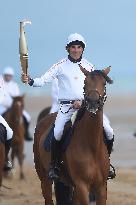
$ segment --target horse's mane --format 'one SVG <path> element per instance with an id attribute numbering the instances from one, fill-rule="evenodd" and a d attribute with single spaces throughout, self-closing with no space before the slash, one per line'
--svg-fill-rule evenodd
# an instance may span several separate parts
<path id="1" fill-rule="evenodd" d="M 114 81 L 101 70 L 95 70 L 89 73 L 90 76 L 98 75 L 102 75 L 105 79 L 107 83 L 108 82 L 110 84 L 114 83 L 112 82 Z"/>

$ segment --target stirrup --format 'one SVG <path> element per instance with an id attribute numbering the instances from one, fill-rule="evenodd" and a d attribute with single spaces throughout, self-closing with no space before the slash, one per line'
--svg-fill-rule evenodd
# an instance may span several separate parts
<path id="1" fill-rule="evenodd" d="M 109 171 L 109 174 L 107 179 L 110 180 L 108 179 L 113 179 L 117 176 L 116 175 L 115 169 L 112 164 L 110 164 L 110 167 L 113 169 Z"/>

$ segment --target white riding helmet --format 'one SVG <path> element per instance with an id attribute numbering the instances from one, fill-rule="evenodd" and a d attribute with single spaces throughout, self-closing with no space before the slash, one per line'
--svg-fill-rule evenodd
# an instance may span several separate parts
<path id="1" fill-rule="evenodd" d="M 87 47 L 86 46 L 86 44 L 83 36 L 77 33 L 73 33 L 75 34 L 70 34 L 67 40 L 66 49 L 71 45 L 75 45 L 73 44 L 78 43 L 81 45 L 82 45 L 83 48 Z"/>
<path id="2" fill-rule="evenodd" d="M 9 75 L 14 76 L 14 70 L 10 67 L 6 67 L 3 71 L 3 75 Z"/>

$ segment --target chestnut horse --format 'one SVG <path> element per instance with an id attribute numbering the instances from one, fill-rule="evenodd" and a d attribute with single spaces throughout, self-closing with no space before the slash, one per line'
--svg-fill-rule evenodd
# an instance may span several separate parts
<path id="1" fill-rule="evenodd" d="M 3 125 L 1 123 L 0 126 L 0 188 L 2 185 L 2 181 L 3 171 L 5 163 L 5 135 L 4 137 L 5 130 L 3 129 L 5 129 Z"/>
<path id="2" fill-rule="evenodd" d="M 71 205 L 72 203 L 72 197 L 71 197 L 73 192 L 73 188 L 60 181 L 56 182 L 55 181 L 54 186 L 55 193 L 56 203 L 58 205 Z M 37 123 L 41 122 L 39 121 L 46 117 L 50 114 L 51 106 L 44 108 L 39 114 L 37 118 Z M 41 137 L 40 135 L 39 137 Z"/>
<path id="3" fill-rule="evenodd" d="M 11 107 L 4 115 L 4 117 L 12 129 L 13 131 L 12 149 L 11 154 L 11 158 L 13 165 L 14 163 L 14 158 L 17 157 L 19 163 L 20 169 L 20 179 L 24 179 L 23 167 L 24 153 L 24 143 L 25 127 L 23 117 L 24 100 L 24 96 L 16 96 L 18 97 L 13 97 L 13 102 Z"/>
<path id="4" fill-rule="evenodd" d="M 89 194 L 94 188 L 96 197 L 96 205 L 106 205 L 107 195 L 107 183 L 108 173 L 110 168 L 110 164 L 107 149 L 103 139 L 103 106 L 106 99 L 106 82 L 111 83 L 113 82 L 107 75 L 110 70 L 110 66 L 102 71 L 98 70 L 92 72 L 88 72 L 80 66 L 80 68 L 85 75 L 84 98 L 84 106 L 85 111 L 81 119 L 77 122 L 73 132 L 71 141 L 67 149 L 63 155 L 63 161 L 66 169 L 70 178 L 69 182 L 70 181 L 74 189 L 73 204 L 78 205 L 82 204 L 85 205 L 89 205 Z M 52 194 L 52 183 L 48 179 L 48 173 L 50 162 L 50 153 L 45 151 L 43 144 L 56 117 L 56 114 L 51 114 L 46 117 L 39 122 L 36 127 L 34 137 L 34 157 L 35 167 L 39 177 L 41 181 L 41 185 L 43 196 L 45 200 L 45 205 L 53 205 Z"/>
<path id="5" fill-rule="evenodd" d="M 45 108 L 39 113 L 37 120 L 37 123 L 42 119 L 49 114 L 51 107 L 50 106 Z"/>

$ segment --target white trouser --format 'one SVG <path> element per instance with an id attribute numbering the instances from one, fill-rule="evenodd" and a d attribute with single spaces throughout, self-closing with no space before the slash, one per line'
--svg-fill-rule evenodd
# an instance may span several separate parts
<path id="1" fill-rule="evenodd" d="M 12 97 L 9 95 L 5 95 L 4 99 L 0 104 L 0 115 L 1 115 L 7 111 L 12 105 L 13 101 Z"/>
<path id="2" fill-rule="evenodd" d="M 68 104 L 63 104 L 65 105 L 60 105 L 60 109 L 59 110 L 55 121 L 54 134 L 55 139 L 59 141 L 59 139 L 60 141 L 63 133 L 64 127 L 66 123 L 67 122 L 71 119 L 72 115 L 77 109 L 75 109 L 71 108 L 70 110 L 68 109 L 72 106 Z M 113 130 L 110 125 L 108 118 L 104 115 L 103 116 L 103 121 L 104 131 L 105 129 L 107 139 L 110 140 L 113 138 Z M 69 111 L 67 114 L 66 112 L 69 110 Z"/>
<path id="3" fill-rule="evenodd" d="M 6 112 L 8 108 L 4 107 L 6 106 L 0 105 L 0 115 L 2 115 Z"/>
<path id="4" fill-rule="evenodd" d="M 4 118 L 0 115 L 0 123 L 4 125 L 7 131 L 7 140 L 10 140 L 11 139 L 13 135 L 13 131 L 12 130 L 7 123 Z"/>
<path id="5" fill-rule="evenodd" d="M 113 130 L 110 125 L 110 121 L 109 120 L 105 114 L 103 114 L 103 126 L 106 133 L 106 136 L 108 140 L 111 140 L 113 138 L 114 134 Z"/>
<path id="6" fill-rule="evenodd" d="M 29 113 L 25 110 L 23 110 L 23 115 L 27 121 L 29 124 L 31 120 L 31 117 Z"/>
<path id="7" fill-rule="evenodd" d="M 60 105 L 60 109 L 59 110 L 55 121 L 54 134 L 55 139 L 59 141 L 59 139 L 60 141 L 63 133 L 64 127 L 67 121 L 68 122 L 71 118 L 72 114 L 77 110 L 72 108 L 69 110 L 69 109 L 72 105 L 68 104 L 63 104 L 65 105 Z M 68 111 L 68 110 L 70 111 L 68 113 L 64 113 L 66 112 Z"/>
<path id="8" fill-rule="evenodd" d="M 59 103 L 55 102 L 56 103 L 53 103 L 51 108 L 50 113 L 53 113 L 58 112 L 60 104 L 59 106 Z"/>

